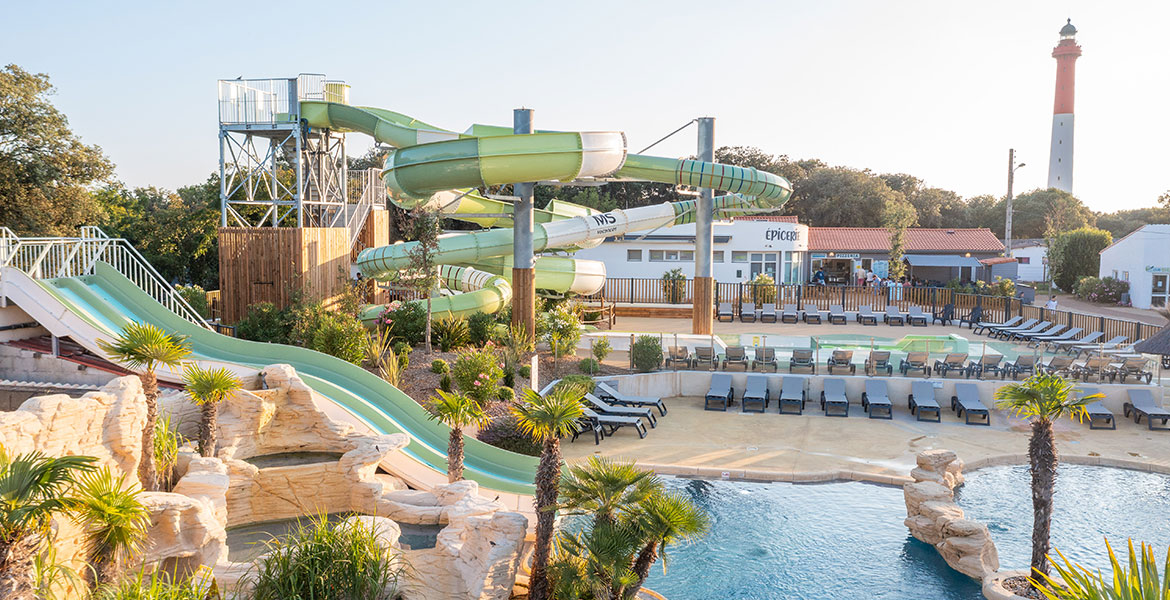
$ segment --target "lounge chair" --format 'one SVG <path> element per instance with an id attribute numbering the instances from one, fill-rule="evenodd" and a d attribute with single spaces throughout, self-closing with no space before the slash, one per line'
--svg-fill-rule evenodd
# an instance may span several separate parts
<path id="1" fill-rule="evenodd" d="M 847 317 L 842 306 L 840 305 L 831 305 L 829 311 L 828 320 L 830 324 L 836 324 L 843 325 L 847 324 Z"/>
<path id="2" fill-rule="evenodd" d="M 1003 368 L 1005 373 L 1010 373 L 1013 380 L 1017 380 L 1020 375 L 1025 374 L 1030 375 L 1035 374 L 1037 366 L 1037 359 L 1036 355 L 1028 354 L 1022 354 L 1017 356 L 1015 361 L 1005 364 Z"/>
<path id="3" fill-rule="evenodd" d="M 1006 328 L 1015 327 L 1023 323 L 1023 316 L 1015 316 L 1008 320 L 1001 323 L 998 323 L 989 321 L 985 322 L 976 320 L 973 329 L 974 334 L 988 333 L 990 329 L 1002 327 Z"/>
<path id="4" fill-rule="evenodd" d="M 912 391 L 908 396 L 908 403 L 911 414 L 916 416 L 918 421 L 926 421 L 941 422 L 941 408 L 936 399 L 933 383 L 929 381 L 921 380 L 912 383 Z M 934 419 L 924 418 L 924 414 L 934 414 Z"/>
<path id="5" fill-rule="evenodd" d="M 865 390 L 862 394 L 862 404 L 863 410 L 867 411 L 870 419 L 877 418 L 892 419 L 892 404 L 888 396 L 887 383 L 885 380 L 875 379 L 868 379 L 865 383 Z"/>
<path id="6" fill-rule="evenodd" d="M 978 361 L 972 361 L 968 364 L 967 371 L 967 378 L 974 376 L 979 379 L 983 379 L 986 374 L 993 373 L 999 375 L 1001 379 L 1007 375 L 1002 363 L 1004 356 L 1000 354 L 984 353 Z"/>
<path id="7" fill-rule="evenodd" d="M 1111 368 L 1111 372 L 1115 377 L 1119 378 L 1121 383 L 1124 383 L 1128 377 L 1134 377 L 1139 383 L 1144 376 L 1147 384 L 1151 384 L 1153 374 L 1152 370 L 1147 370 L 1148 362 L 1143 356 L 1125 358 L 1120 365 Z"/>
<path id="8" fill-rule="evenodd" d="M 1167 421 L 1170 421 L 1170 413 L 1156 402 L 1150 389 L 1132 388 L 1127 390 L 1129 401 L 1124 403 L 1124 416 L 1128 418 L 1132 412 L 1136 424 L 1140 424 L 1141 418 L 1146 417 L 1149 430 L 1155 429 L 1153 421 L 1159 420 L 1163 429 L 1166 429 Z"/>
<path id="9" fill-rule="evenodd" d="M 728 406 L 732 404 L 733 400 L 733 393 L 731 375 L 726 373 L 713 373 L 709 389 L 705 398 L 705 410 L 719 410 L 726 411 Z"/>
<path id="10" fill-rule="evenodd" d="M 834 368 L 841 369 L 848 369 L 851 375 L 856 375 L 856 365 L 852 362 L 853 354 L 853 350 L 834 350 L 827 361 L 827 368 L 829 375 L 833 374 Z"/>
<path id="11" fill-rule="evenodd" d="M 695 349 L 695 357 L 692 362 L 692 367 L 696 369 L 707 366 L 707 370 L 714 370 L 718 368 L 718 361 L 713 347 L 707 346 L 697 346 Z"/>
<path id="12" fill-rule="evenodd" d="M 656 418 L 651 408 L 637 407 L 619 406 L 608 403 L 591 393 L 585 393 L 585 400 L 592 406 L 595 411 L 605 415 L 638 417 L 647 419 L 651 428 L 656 427 Z"/>
<path id="13" fill-rule="evenodd" d="M 884 370 L 888 376 L 892 376 L 893 367 L 890 360 L 891 355 L 891 351 L 872 351 L 864 363 L 864 370 L 866 375 L 875 375 L 880 371 Z"/>
<path id="14" fill-rule="evenodd" d="M 595 439 L 595 445 L 599 445 L 601 440 L 606 436 L 605 428 L 596 419 L 585 416 L 577 420 L 575 428 L 570 441 L 574 442 L 583 434 L 587 431 L 592 431 Z M 638 419 L 639 426 L 642 420 Z"/>
<path id="15" fill-rule="evenodd" d="M 1033 337 L 1031 341 L 1027 344 L 1028 347 L 1037 348 L 1044 344 L 1050 347 L 1055 342 L 1070 340 L 1081 334 L 1084 330 L 1078 327 L 1073 327 L 1058 335 L 1048 336 L 1039 336 Z"/>
<path id="16" fill-rule="evenodd" d="M 749 408 L 749 404 L 758 403 L 760 407 L 758 412 L 764 413 L 770 401 L 770 393 L 768 389 L 768 378 L 764 375 L 747 375 L 746 387 L 741 398 L 741 412 L 757 412 Z"/>
<path id="17" fill-rule="evenodd" d="M 1048 328 L 1037 332 L 1018 334 L 1014 334 L 1011 339 L 1030 342 L 1037 337 L 1055 335 L 1066 327 L 1065 325 L 1057 324 L 1051 324 Z"/>
<path id="18" fill-rule="evenodd" d="M 974 424 L 990 426 L 990 409 L 979 400 L 978 387 L 972 383 L 956 383 L 955 388 L 955 394 L 951 400 L 951 407 L 961 419 L 965 416 L 965 424 L 972 424 L 972 417 L 983 417 L 983 421 Z"/>
<path id="19" fill-rule="evenodd" d="M 914 305 L 909 307 L 906 317 L 906 322 L 911 326 L 915 326 L 916 322 L 919 325 L 924 327 L 928 325 L 928 315 L 924 313 L 921 307 Z"/>
<path id="20" fill-rule="evenodd" d="M 931 373 L 931 368 L 928 362 L 929 356 L 929 352 L 909 352 L 905 358 L 900 361 L 899 370 L 903 376 L 907 376 L 910 371 L 922 370 L 924 377 L 929 377 Z"/>
<path id="21" fill-rule="evenodd" d="M 595 387 L 594 394 L 610 403 L 622 406 L 651 407 L 657 408 L 660 414 L 664 416 L 667 414 L 667 408 L 663 400 L 659 398 L 634 396 L 624 394 L 620 392 L 614 387 L 605 382 L 598 382 Z"/>
<path id="22" fill-rule="evenodd" d="M 1052 323 L 1048 321 L 1042 321 L 1025 330 L 1016 330 L 1006 331 L 1001 334 L 1001 338 L 1009 341 L 1013 341 L 1018 339 L 1023 340 L 1032 335 L 1038 334 L 1051 327 Z"/>
<path id="23" fill-rule="evenodd" d="M 793 406 L 797 409 L 794 414 L 802 414 L 806 400 L 806 393 L 804 387 L 804 379 L 795 377 L 783 377 L 782 384 L 778 405 L 779 404 L 779 414 L 792 414 L 784 409 L 789 406 Z"/>
<path id="24" fill-rule="evenodd" d="M 739 368 L 746 372 L 749 368 L 749 361 L 746 350 L 743 346 L 730 346 L 726 348 L 723 361 L 721 366 L 722 370 L 729 370 L 733 366 Z"/>
<path id="25" fill-rule="evenodd" d="M 800 313 L 795 304 L 785 304 L 781 313 L 781 322 L 795 324 L 800 321 Z"/>
<path id="26" fill-rule="evenodd" d="M 1097 399 L 1084 405 L 1088 420 L 1090 429 L 1116 429 L 1116 422 L 1113 413 L 1106 408 L 1101 400 Z M 1079 390 L 1079 398 L 1083 398 L 1100 394 L 1099 388 L 1083 388 Z M 1096 423 L 1104 423 L 1100 425 L 1096 425 Z"/>
<path id="27" fill-rule="evenodd" d="M 792 351 L 789 365 L 790 373 L 796 368 L 806 368 L 810 369 L 812 374 L 816 374 L 817 368 L 812 349 L 796 349 Z"/>
<path id="28" fill-rule="evenodd" d="M 1111 383 L 1113 380 L 1113 375 L 1110 369 L 1112 358 L 1098 356 L 1096 357 L 1089 357 L 1084 364 L 1073 367 L 1071 371 L 1071 376 L 1075 379 L 1080 379 L 1087 383 L 1091 377 L 1096 377 L 1099 382 L 1104 382 L 1107 378 Z"/>
<path id="29" fill-rule="evenodd" d="M 684 346 L 670 346 L 668 349 L 668 355 L 665 362 L 665 366 L 668 370 L 673 366 L 681 366 L 689 369 L 693 363 L 688 348 Z"/>
<path id="30" fill-rule="evenodd" d="M 987 328 L 986 334 L 992 337 L 998 337 L 1005 331 L 1009 332 L 1011 331 L 1031 328 L 1033 326 L 1040 320 L 1037 319 L 1029 319 L 1014 325 L 1009 325 L 1006 323 L 1002 325 L 995 325 Z"/>
<path id="31" fill-rule="evenodd" d="M 1075 356 L 1079 358 L 1083 352 L 1085 354 L 1090 354 L 1094 351 L 1101 351 L 1113 349 L 1122 344 L 1128 339 L 1128 337 L 1119 335 L 1112 338 L 1106 342 L 1099 344 L 1077 344 L 1068 349 L 1071 355 L 1075 352 Z"/>
<path id="32" fill-rule="evenodd" d="M 877 325 L 877 315 L 873 313 L 871 307 L 868 305 L 859 306 L 857 321 L 860 325 Z"/>
<path id="33" fill-rule="evenodd" d="M 754 359 L 752 369 L 762 371 L 770 367 L 773 372 L 778 372 L 778 361 L 777 361 L 774 348 L 766 347 L 756 347 L 754 350 Z"/>
<path id="34" fill-rule="evenodd" d="M 776 307 L 776 303 L 766 303 L 762 305 L 760 312 L 760 322 L 765 323 L 776 323 L 778 319 Z"/>
<path id="35" fill-rule="evenodd" d="M 803 319 L 806 324 L 810 324 L 814 323 L 818 325 L 822 323 L 822 319 L 821 314 L 818 308 L 815 304 L 807 303 L 805 305 Z"/>
<path id="36" fill-rule="evenodd" d="M 1086 335 L 1080 339 L 1074 340 L 1064 340 L 1048 343 L 1047 350 L 1055 352 L 1063 350 L 1071 352 L 1071 349 L 1075 346 L 1091 343 L 1104 336 L 1103 332 L 1097 331 Z"/>
<path id="37" fill-rule="evenodd" d="M 905 326 L 905 318 L 898 308 L 895 306 L 887 306 L 883 315 L 883 322 L 892 327 L 895 323 L 899 326 Z"/>
<path id="38" fill-rule="evenodd" d="M 632 426 L 638 433 L 640 438 L 645 438 L 647 434 L 647 430 L 643 421 L 640 417 L 603 414 L 598 413 L 588 408 L 582 408 L 583 415 L 592 420 L 599 426 L 610 429 L 605 434 L 610 436 L 621 427 Z"/>
<path id="39" fill-rule="evenodd" d="M 935 375 L 945 378 L 953 371 L 961 373 L 965 373 L 968 354 L 964 353 L 947 353 L 944 358 L 935 362 L 933 367 L 933 371 Z"/>
<path id="40" fill-rule="evenodd" d="M 977 326 L 983 324 L 981 323 L 983 312 L 981 306 L 975 306 L 966 316 L 959 318 L 959 327 L 962 327 L 965 323 L 969 329 L 975 328 L 976 329 L 975 333 L 979 333 Z"/>
<path id="41" fill-rule="evenodd" d="M 756 307 L 754 303 L 745 302 L 740 305 L 739 318 L 741 322 L 756 322 Z"/>
<path id="42" fill-rule="evenodd" d="M 1073 366 L 1073 358 L 1066 356 L 1054 356 L 1045 364 L 1039 365 L 1039 369 L 1049 375 L 1062 373 L 1067 375 L 1071 370 Z"/>
<path id="43" fill-rule="evenodd" d="M 931 324 L 939 323 L 940 322 L 944 325 L 948 325 L 954 321 L 954 312 L 955 308 L 953 303 L 948 303 L 943 307 L 941 311 L 932 312 L 932 319 Z"/>
<path id="44" fill-rule="evenodd" d="M 1006 327 L 996 328 L 991 328 L 991 336 L 998 339 L 1007 339 L 1012 335 L 1018 332 L 1028 331 L 1035 327 L 1040 321 L 1036 319 L 1029 319 L 1019 326 L 1007 328 Z M 1051 323 L 1045 322 L 1042 326 L 1047 327 Z"/>
<path id="45" fill-rule="evenodd" d="M 718 322 L 733 322 L 735 314 L 731 303 L 722 302 L 718 304 L 716 313 Z"/>
<path id="46" fill-rule="evenodd" d="M 820 403 L 825 415 L 830 416 L 848 417 L 849 409 L 849 403 L 845 391 L 845 384 L 843 379 L 824 379 L 824 388 L 820 396 Z M 839 414 L 832 414 L 831 409 L 837 409 L 841 411 Z"/>

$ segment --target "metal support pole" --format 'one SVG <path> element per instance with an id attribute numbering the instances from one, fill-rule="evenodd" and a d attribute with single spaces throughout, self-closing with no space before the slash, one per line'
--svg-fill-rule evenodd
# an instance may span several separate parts
<path id="1" fill-rule="evenodd" d="M 512 323 L 530 333 L 535 334 L 535 313 L 534 266 L 533 243 L 534 181 L 513 184 L 513 195 L 519 199 L 514 203 L 513 217 L 514 225 L 512 282 L 513 292 L 513 304 Z M 520 108 L 514 110 L 514 134 L 533 134 L 532 109 Z"/>
<path id="2" fill-rule="evenodd" d="M 713 189 L 702 187 L 696 205 L 695 280 L 693 306 L 693 316 L 692 333 L 702 335 L 711 334 L 714 305 L 712 258 Z M 714 161 L 714 117 L 700 117 L 698 121 L 698 159 L 709 163 Z"/>
<path id="3" fill-rule="evenodd" d="M 225 178 L 224 147 L 227 142 L 225 139 L 226 134 L 221 126 L 219 134 L 219 165 L 220 185 L 221 207 L 221 227 L 227 227 L 228 223 L 228 208 L 227 185 Z"/>

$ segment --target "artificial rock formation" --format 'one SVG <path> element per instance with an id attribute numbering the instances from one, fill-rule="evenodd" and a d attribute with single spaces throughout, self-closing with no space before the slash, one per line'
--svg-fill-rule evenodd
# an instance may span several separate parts
<path id="1" fill-rule="evenodd" d="M 914 537 L 935 547 L 951 567 L 967 575 L 981 580 L 999 569 L 998 553 L 985 524 L 964 518 L 964 512 L 953 500 L 953 488 L 963 482 L 962 463 L 953 451 L 945 450 L 927 450 L 916 456 L 917 467 L 910 472 L 914 482 L 904 485 L 904 494 L 907 511 L 906 525 Z"/>

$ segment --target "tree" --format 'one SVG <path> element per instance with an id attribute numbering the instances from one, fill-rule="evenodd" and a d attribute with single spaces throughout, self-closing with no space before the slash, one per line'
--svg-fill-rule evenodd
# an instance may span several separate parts
<path id="1" fill-rule="evenodd" d="M 1159 576 L 1159 568 L 1152 547 L 1142 543 L 1139 551 L 1135 551 L 1133 539 L 1129 539 L 1128 560 L 1125 566 L 1119 562 L 1111 546 L 1106 542 L 1113 577 L 1108 582 L 1103 578 L 1100 571 L 1092 571 L 1080 565 L 1072 564 L 1062 553 L 1060 556 L 1064 564 L 1053 564 L 1059 579 L 1047 577 L 1034 578 L 1029 582 L 1049 600 L 1099 600 L 1114 599 L 1137 600 L 1164 600 L 1170 596 L 1170 577 Z M 1161 572 L 1170 574 L 1170 551 Z"/>
<path id="2" fill-rule="evenodd" d="M 184 381 L 191 399 L 200 406 L 201 414 L 198 447 L 201 457 L 215 457 L 218 425 L 217 426 L 219 404 L 243 387 L 241 382 L 227 367 L 211 368 L 203 368 L 194 363 L 188 363 L 184 370 Z"/>
<path id="3" fill-rule="evenodd" d="M 33 575 L 35 558 L 43 543 L 51 532 L 51 519 L 56 514 L 72 510 L 77 506 L 76 500 L 68 493 L 79 475 L 92 470 L 96 458 L 87 456 L 47 457 L 37 452 L 11 457 L 0 444 L 0 597 L 13 600 L 32 600 L 34 589 Z"/>
<path id="4" fill-rule="evenodd" d="M 886 205 L 883 211 L 882 218 L 883 226 L 888 229 L 890 237 L 890 245 L 889 274 L 892 279 L 899 280 L 905 276 L 905 267 L 903 263 L 906 229 L 916 224 L 917 219 L 914 207 L 908 202 L 904 200 L 892 202 Z"/>
<path id="5" fill-rule="evenodd" d="M 432 296 L 439 283 L 436 261 L 441 217 L 438 212 L 421 203 L 410 212 L 408 228 L 415 243 L 408 252 L 409 268 L 392 275 L 396 281 L 425 297 L 426 317 L 424 336 L 424 351 L 428 356 L 432 351 Z"/>
<path id="6" fill-rule="evenodd" d="M 1158 223 L 1170 223 L 1170 206 L 1166 207 L 1155 206 L 1154 207 L 1126 210 L 1121 210 L 1110 213 L 1096 213 L 1096 224 L 1097 228 L 1109 231 L 1115 240 L 1121 238 L 1147 224 Z"/>
<path id="7" fill-rule="evenodd" d="M 1058 459 L 1052 422 L 1066 415 L 1075 418 L 1083 418 L 1087 415 L 1084 406 L 1087 402 L 1103 397 L 1102 393 L 1078 397 L 1076 384 L 1057 375 L 1036 374 L 1019 383 L 1012 383 L 995 390 L 996 407 L 1008 410 L 1031 421 L 1031 433 L 1028 450 L 1033 504 L 1033 520 L 1031 570 L 1032 577 L 1038 579 L 1048 574 L 1052 504 Z"/>
<path id="8" fill-rule="evenodd" d="M 107 467 L 98 471 L 85 473 L 77 484 L 76 508 L 72 517 L 85 529 L 85 546 L 89 571 L 87 575 L 92 587 L 115 581 L 125 560 L 142 549 L 146 537 L 149 514 L 138 500 L 139 490 L 127 484 L 125 474 L 115 477 Z"/>
<path id="9" fill-rule="evenodd" d="M 583 411 L 584 388 L 578 385 L 559 385 L 544 396 L 531 389 L 524 390 L 522 401 L 511 407 L 520 431 L 542 445 L 542 450 L 535 478 L 535 496 L 536 528 L 529 593 L 530 600 L 549 600 L 550 591 L 547 568 L 552 545 L 553 528 L 555 523 L 561 465 L 560 438 L 575 432 Z"/>
<path id="10" fill-rule="evenodd" d="M 814 226 L 881 226 L 883 209 L 887 204 L 904 199 L 902 194 L 894 191 L 880 178 L 869 172 L 842 167 L 816 169 L 807 178 L 794 182 L 794 193 L 785 212 L 797 215 L 801 222 Z"/>
<path id="11" fill-rule="evenodd" d="M 973 197 L 967 200 L 966 205 L 964 227 L 987 227 L 998 237 L 1003 237 L 1005 226 L 1005 199 L 988 194 Z"/>
<path id="12" fill-rule="evenodd" d="M 661 482 L 656 479 L 653 472 L 637 468 L 634 462 L 599 456 L 590 456 L 586 461 L 569 467 L 562 477 L 559 486 L 560 502 L 558 508 L 570 515 L 593 515 L 595 523 L 616 521 L 619 510 L 642 502 L 661 489 Z"/>
<path id="13" fill-rule="evenodd" d="M 438 400 L 433 399 L 430 406 L 432 411 L 428 416 L 432 420 L 437 420 L 450 427 L 448 447 L 448 465 L 447 469 L 449 484 L 463 479 L 464 455 L 463 428 L 471 426 L 482 427 L 489 423 L 491 419 L 479 402 L 462 393 L 449 393 L 442 390 L 435 390 L 439 396 Z"/>
<path id="14" fill-rule="evenodd" d="M 1095 276 L 1099 273 L 1100 251 L 1112 244 L 1112 235 L 1107 231 L 1086 227 L 1058 234 L 1049 243 L 1048 257 L 1054 283 L 1061 289 L 1070 293 L 1079 279 L 1086 276 Z"/>
<path id="15" fill-rule="evenodd" d="M 1075 229 L 1095 225 L 1095 216 L 1092 211 L 1073 195 L 1065 191 L 1054 188 L 1034 190 L 1017 196 L 1013 201 L 1013 238 L 1017 239 L 1046 237 L 1051 234 L 1056 234 Z"/>
<path id="16" fill-rule="evenodd" d="M 9 226 L 22 235 L 72 235 L 78 226 L 97 222 L 100 209 L 87 188 L 109 177 L 114 167 L 97 146 L 83 144 L 69 128 L 66 117 L 55 108 L 48 97 L 54 92 L 47 75 L 29 73 L 13 63 L 0 70 L 0 223 Z"/>
<path id="17" fill-rule="evenodd" d="M 142 456 L 138 472 L 143 489 L 147 491 L 156 491 L 158 487 L 154 456 L 154 431 L 158 413 L 158 384 L 155 370 L 159 365 L 175 367 L 191 353 L 185 336 L 166 332 L 151 324 L 132 322 L 123 327 L 120 334 L 112 341 L 98 340 L 98 345 L 111 359 L 123 363 L 126 367 L 137 371 L 142 382 L 147 408 L 142 441 Z"/>

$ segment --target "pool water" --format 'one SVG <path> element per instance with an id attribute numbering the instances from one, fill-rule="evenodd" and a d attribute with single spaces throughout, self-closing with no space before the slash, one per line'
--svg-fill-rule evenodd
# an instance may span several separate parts
<path id="1" fill-rule="evenodd" d="M 667 478 L 667 486 L 682 491 L 710 513 L 712 530 L 702 540 L 668 547 L 668 570 L 664 576 L 661 562 L 657 563 L 646 585 L 672 600 L 729 599 L 809 599 L 862 598 L 880 600 L 982 600 L 979 583 L 949 568 L 933 548 L 912 538 L 903 524 L 905 507 L 901 488 L 854 482 L 808 485 Z"/>
<path id="2" fill-rule="evenodd" d="M 235 562 L 251 562 L 269 550 L 266 542 L 279 538 L 283 538 L 296 529 L 299 518 L 250 523 L 227 528 L 228 560 Z M 438 525 L 415 525 L 398 522 L 401 532 L 399 540 L 401 545 L 410 549 L 427 549 L 435 546 L 438 533 L 442 527 Z M 335 524 L 348 517 L 352 513 L 334 513 L 326 516 L 329 522 Z M 305 524 L 309 524 L 313 517 L 303 517 Z"/>
<path id="3" fill-rule="evenodd" d="M 1054 498 L 1054 512 L 1051 534 L 1052 545 L 1071 560 L 1091 569 L 1109 572 L 1105 536 L 1124 562 L 1128 538 L 1153 544 L 1155 556 L 1162 560 L 1170 543 L 1170 521 L 1165 516 L 1170 513 L 1170 477 L 1158 474 L 1111 468 L 1077 465 L 1061 465 L 1058 470 Z M 956 501 L 970 518 L 986 523 L 997 546 L 1003 568 L 1025 567 L 1030 561 L 1032 517 L 1029 470 L 1026 466 L 982 468 L 966 475 L 966 483 L 956 490 Z"/>

